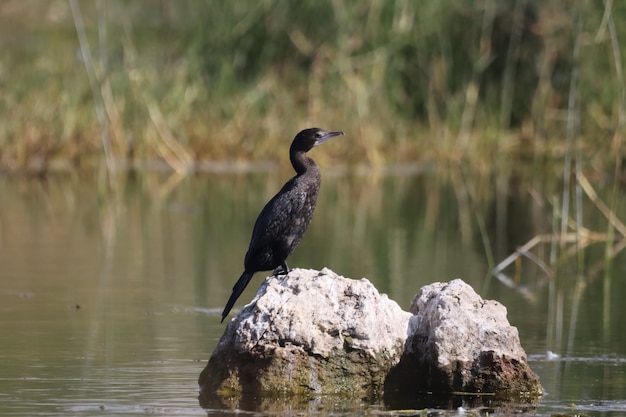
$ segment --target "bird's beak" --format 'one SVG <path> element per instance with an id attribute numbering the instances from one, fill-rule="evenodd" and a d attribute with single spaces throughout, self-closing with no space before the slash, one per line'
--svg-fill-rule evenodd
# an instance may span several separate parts
<path id="1" fill-rule="evenodd" d="M 336 132 L 326 132 L 320 139 L 319 138 L 315 144 L 316 147 L 318 145 L 333 137 L 338 136 L 343 136 L 344 134 L 344 132 L 338 131 Z"/>

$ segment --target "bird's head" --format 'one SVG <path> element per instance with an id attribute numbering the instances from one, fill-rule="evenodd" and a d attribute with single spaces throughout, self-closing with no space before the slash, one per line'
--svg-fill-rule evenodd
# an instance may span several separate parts
<path id="1" fill-rule="evenodd" d="M 344 132 L 339 131 L 331 132 L 318 128 L 310 128 L 300 131 L 295 137 L 291 146 L 292 151 L 302 151 L 307 152 L 314 147 L 333 137 L 344 135 Z"/>

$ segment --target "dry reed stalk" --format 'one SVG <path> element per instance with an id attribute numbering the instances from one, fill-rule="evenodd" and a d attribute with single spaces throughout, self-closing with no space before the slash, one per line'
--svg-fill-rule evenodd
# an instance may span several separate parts
<path id="1" fill-rule="evenodd" d="M 580 256 L 584 249 L 594 243 L 603 242 L 607 244 L 607 250 L 604 259 L 589 268 L 587 276 L 591 277 L 598 273 L 602 268 L 606 268 L 606 260 L 614 257 L 626 247 L 626 227 L 617 217 L 614 212 L 601 200 L 584 174 L 579 173 L 577 179 L 580 187 L 598 209 L 607 219 L 610 225 L 608 233 L 598 233 L 582 227 L 580 222 L 566 218 L 560 223 L 572 228 L 576 232 L 547 234 L 535 236 L 498 264 L 492 271 L 492 275 L 496 277 L 507 286 L 515 282 L 502 272 L 513 263 L 519 266 L 519 261 L 522 257 L 526 257 L 544 271 L 549 279 L 557 275 L 555 270 L 556 264 L 555 249 L 551 250 L 553 255 L 547 264 L 529 251 L 541 243 L 560 243 L 562 247 L 567 243 L 575 243 L 562 252 L 565 259 L 576 255 Z M 621 239 L 614 245 L 616 241 L 613 231 L 617 230 L 621 235 Z"/>
<path id="2" fill-rule="evenodd" d="M 597 194 L 589 182 L 584 174 L 580 173 L 577 178 L 582 188 L 590 199 L 603 215 L 608 219 L 610 224 L 622 235 L 622 237 L 626 238 L 626 227 L 616 216 L 614 211 L 609 208 L 597 195 Z"/>
<path id="3" fill-rule="evenodd" d="M 606 241 L 607 235 L 586 229 L 575 232 L 567 233 L 563 235 L 544 234 L 535 236 L 498 264 L 492 271 L 492 275 L 497 275 L 513 263 L 519 258 L 526 257 L 531 260 L 547 274 L 549 278 L 555 275 L 551 266 L 553 262 L 546 263 L 530 253 L 531 249 L 542 243 L 552 243 L 556 242 L 563 243 L 574 243 L 581 242 L 581 245 L 586 246 L 593 243 L 602 242 Z"/>
<path id="4" fill-rule="evenodd" d="M 461 226 L 461 234 L 464 245 L 471 243 L 471 212 L 474 215 L 485 251 L 485 254 L 489 269 L 492 269 L 495 264 L 495 260 L 491 243 L 488 236 L 487 229 L 484 218 L 481 211 L 478 207 L 476 194 L 474 190 L 475 188 L 470 176 L 466 174 L 462 166 L 461 167 L 458 175 L 452 174 L 452 181 L 459 206 L 459 218 Z"/>
<path id="5" fill-rule="evenodd" d="M 613 59 L 617 79 L 620 89 L 620 94 L 617 112 L 618 116 L 617 127 L 613 136 L 612 148 L 615 159 L 614 177 L 611 195 L 611 206 L 615 208 L 618 198 L 618 182 L 622 167 L 621 146 L 622 140 L 622 136 L 626 122 L 626 86 L 624 82 L 622 63 L 621 50 L 616 32 L 614 20 L 611 12 L 613 3 L 613 0 L 605 0 L 605 11 L 602 22 L 601 28 L 608 28 L 611 42 Z M 605 257 L 602 267 L 604 271 L 603 294 L 603 327 L 605 340 L 608 342 L 611 316 L 610 312 L 612 279 L 611 268 L 611 262 L 617 254 L 626 247 L 626 243 L 624 240 L 616 245 L 608 244 L 605 250 Z M 614 225 L 609 221 L 608 232 L 612 235 L 614 232 Z M 602 32 L 599 30 L 598 35 Z"/>
<path id="6" fill-rule="evenodd" d="M 97 118 L 101 127 L 101 138 L 102 148 L 104 152 L 106 164 L 108 172 L 113 171 L 113 158 L 111 152 L 111 146 L 109 134 L 110 130 L 109 121 L 105 110 L 106 104 L 101 93 L 102 84 L 97 76 L 94 62 L 87 38 L 81 12 L 77 0 L 69 0 L 71 10 L 74 24 L 79 42 L 79 46 L 91 89 L 96 111 Z"/>
<path id="7" fill-rule="evenodd" d="M 186 173 L 193 167 L 193 157 L 177 140 L 168 125 L 159 107 L 155 101 L 148 98 L 145 94 L 141 93 L 141 96 L 146 106 L 150 118 L 158 134 L 160 141 L 156 141 L 155 146 L 158 154 L 178 173 Z"/>
<path id="8" fill-rule="evenodd" d="M 511 26 L 511 38 L 508 47 L 506 61 L 503 76 L 503 82 L 501 94 L 500 128 L 507 129 L 510 125 L 512 114 L 514 94 L 515 81 L 517 62 L 519 58 L 521 46 L 523 21 L 525 17 L 525 11 L 527 8 L 528 0 L 517 0 L 515 4 Z"/>
<path id="9" fill-rule="evenodd" d="M 151 141 L 156 152 L 168 165 L 178 173 L 186 173 L 190 171 L 193 165 L 194 159 L 192 155 L 178 141 L 168 125 L 157 103 L 146 91 L 141 72 L 135 65 L 136 49 L 133 42 L 128 22 L 123 22 L 123 26 L 125 30 L 124 51 L 128 68 L 127 71 L 131 87 L 146 109 L 153 128 L 156 132 L 156 136 Z"/>
<path id="10" fill-rule="evenodd" d="M 479 80 L 482 73 L 493 59 L 492 55 L 490 39 L 492 35 L 494 20 L 495 22 L 496 5 L 494 0 L 485 1 L 484 9 L 485 8 L 481 30 L 480 45 L 480 55 L 474 65 L 472 80 L 469 82 L 465 91 L 465 103 L 462 111 L 460 128 L 457 138 L 457 145 L 460 150 L 460 157 L 464 156 L 471 137 L 471 132 L 474 125 L 476 114 L 479 95 Z"/>

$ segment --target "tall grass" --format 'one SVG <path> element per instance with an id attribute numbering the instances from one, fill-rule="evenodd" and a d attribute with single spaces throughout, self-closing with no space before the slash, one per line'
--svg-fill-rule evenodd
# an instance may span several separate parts
<path id="1" fill-rule="evenodd" d="M 160 160 L 180 171 L 198 161 L 224 161 L 283 160 L 284 146 L 301 127 L 316 125 L 348 131 L 348 136 L 320 156 L 347 163 L 375 167 L 402 162 L 432 161 L 457 164 L 467 160 L 476 170 L 488 172 L 495 166 L 506 171 L 544 167 L 565 153 L 566 115 L 574 47 L 573 14 L 585 15 L 580 34 L 581 147 L 587 158 L 584 167 L 603 173 L 612 168 L 616 159 L 606 157 L 616 151 L 608 138 L 618 125 L 619 78 L 611 64 L 612 38 L 620 38 L 621 26 L 613 27 L 614 36 L 606 35 L 606 13 L 616 21 L 626 14 L 621 2 L 605 7 L 597 2 L 571 3 L 532 0 L 419 2 L 278 0 L 214 2 L 81 2 L 77 12 L 74 1 L 55 0 L 47 2 L 5 2 L 0 8 L 2 36 L 11 40 L 2 50 L 0 114 L 0 166 L 4 169 L 45 169 L 107 163 Z"/>

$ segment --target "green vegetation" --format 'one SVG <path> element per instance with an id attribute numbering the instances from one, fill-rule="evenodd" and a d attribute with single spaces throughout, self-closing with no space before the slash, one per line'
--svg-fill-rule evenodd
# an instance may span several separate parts
<path id="1" fill-rule="evenodd" d="M 563 156 L 583 155 L 583 167 L 603 176 L 621 163 L 624 104 L 623 58 L 620 47 L 626 28 L 614 24 L 626 18 L 626 4 L 619 2 L 577 2 L 522 0 L 451 0 L 439 2 L 322 0 L 278 0 L 211 2 L 98 1 L 13 1 L 0 4 L 0 35 L 4 45 L 0 52 L 0 168 L 7 170 L 70 168 L 102 163 L 162 160 L 177 170 L 185 170 L 195 162 L 284 160 L 284 146 L 299 129 L 311 125 L 344 130 L 349 134 L 317 157 L 376 168 L 389 164 L 422 162 L 453 163 L 467 161 L 475 171 L 512 170 L 512 166 L 550 173 L 550 160 L 558 161 L 557 179 L 561 178 Z"/>

